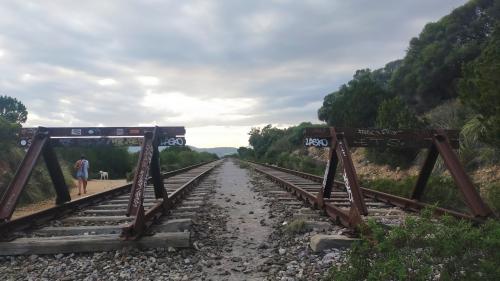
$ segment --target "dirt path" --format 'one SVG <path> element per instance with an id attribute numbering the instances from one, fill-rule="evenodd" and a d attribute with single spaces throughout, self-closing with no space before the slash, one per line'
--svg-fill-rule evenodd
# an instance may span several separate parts
<path id="1" fill-rule="evenodd" d="M 265 280 L 266 273 L 261 270 L 267 257 L 271 255 L 270 250 L 266 242 L 272 231 L 272 227 L 267 224 L 269 213 L 269 209 L 263 200 L 259 200 L 258 195 L 250 189 L 252 184 L 248 170 L 240 168 L 239 166 L 231 161 L 226 161 L 222 165 L 216 178 L 217 192 L 211 203 L 223 209 L 226 220 L 226 231 L 221 235 L 220 239 L 225 240 L 224 252 L 218 261 L 217 266 L 213 267 L 205 268 L 204 272 L 208 273 L 208 280 Z"/>
<path id="2" fill-rule="evenodd" d="M 126 184 L 126 179 L 119 179 L 117 180 L 93 180 L 88 182 L 87 189 L 87 193 L 80 196 L 78 194 L 78 188 L 71 188 L 70 193 L 72 200 L 78 199 L 82 197 L 98 193 Z M 13 218 L 16 218 L 28 215 L 51 207 L 55 205 L 54 198 L 27 205 L 16 209 L 13 215 Z M 74 183 L 77 185 L 77 182 Z"/>

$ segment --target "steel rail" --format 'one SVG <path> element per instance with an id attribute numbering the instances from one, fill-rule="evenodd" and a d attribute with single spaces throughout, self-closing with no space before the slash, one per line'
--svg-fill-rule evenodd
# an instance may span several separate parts
<path id="1" fill-rule="evenodd" d="M 0 237 L 5 237 L 10 233 L 23 230 L 31 227 L 35 227 L 55 219 L 62 217 L 86 207 L 130 192 L 132 184 L 131 183 L 115 188 L 75 200 L 59 205 L 31 214 L 14 219 L 8 222 L 0 223 Z M 211 163 L 212 161 L 208 161 L 168 172 L 162 173 L 163 177 L 166 179 L 204 165 Z"/>
<path id="2" fill-rule="evenodd" d="M 293 194 L 298 198 L 307 202 L 314 208 L 321 208 L 320 204 L 318 201 L 316 196 L 309 192 L 290 182 L 265 171 L 254 166 L 253 168 L 281 186 Z M 326 202 L 322 206 L 329 217 L 333 220 L 349 228 L 353 228 L 357 222 L 351 220 L 349 213 L 334 205 Z M 282 168 L 278 169 L 274 166 L 268 165 L 264 165 L 264 166 L 285 172 L 289 169 Z M 259 163 L 251 162 L 252 163 L 259 165 Z M 308 174 L 310 176 L 314 175 Z"/>
<path id="3" fill-rule="evenodd" d="M 387 203 L 401 208 L 407 211 L 417 212 L 425 208 L 432 208 L 435 215 L 449 215 L 459 219 L 465 219 L 480 223 L 485 220 L 482 219 L 469 214 L 459 212 L 441 207 L 437 207 L 431 204 L 425 203 L 418 201 L 363 187 L 361 187 L 364 196 L 375 200 L 381 202 Z M 350 227 L 354 224 L 349 219 L 348 213 L 333 205 L 326 202 L 324 205 L 325 210 L 329 216 L 333 219 L 341 222 L 345 226 Z M 322 184 L 323 178 L 319 176 L 268 164 L 259 163 L 251 161 L 246 161 L 248 162 L 263 166 L 272 169 L 277 170 L 298 176 Z M 279 181 L 293 189 L 300 188 L 288 182 L 273 175 L 272 177 L 275 181 Z M 338 190 L 345 185 L 340 181 L 335 181 L 334 183 Z M 269 176 L 271 175 L 260 169 L 253 167 L 257 170 Z M 317 197 L 311 205 L 318 206 Z M 313 196 L 310 192 L 309 194 Z"/>
<path id="4" fill-rule="evenodd" d="M 204 171 L 192 178 L 186 183 L 172 193 L 168 195 L 167 203 L 168 209 L 165 209 L 163 201 L 156 204 L 152 207 L 147 210 L 144 215 L 144 229 L 147 230 L 151 224 L 153 224 L 156 219 L 167 213 L 176 205 L 181 202 L 188 193 L 198 184 L 200 180 L 204 177 L 216 167 L 217 167 L 220 162 L 215 165 Z M 122 229 L 122 237 L 125 239 L 131 239 L 135 240 L 141 237 L 141 235 L 137 233 L 134 233 L 135 226 L 138 222 L 137 218 L 134 218 L 134 221 Z M 208 162 L 204 163 L 206 164 L 214 162 L 222 160 L 216 160 Z M 174 171 L 178 174 L 180 172 Z M 203 165 L 197 165 L 198 167 Z"/>

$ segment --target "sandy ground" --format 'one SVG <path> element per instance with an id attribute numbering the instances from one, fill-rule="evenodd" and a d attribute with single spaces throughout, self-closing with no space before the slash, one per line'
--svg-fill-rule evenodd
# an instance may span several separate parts
<path id="1" fill-rule="evenodd" d="M 98 193 L 126 184 L 126 179 L 119 179 L 117 180 L 92 180 L 88 182 L 87 189 L 87 194 L 78 195 L 78 188 L 76 187 L 71 189 L 70 193 L 72 200 L 78 199 L 82 197 Z M 16 218 L 28 215 L 55 206 L 55 199 L 48 199 L 47 200 L 17 208 L 14 213 L 12 218 Z M 77 183 L 75 180 L 75 186 Z"/>

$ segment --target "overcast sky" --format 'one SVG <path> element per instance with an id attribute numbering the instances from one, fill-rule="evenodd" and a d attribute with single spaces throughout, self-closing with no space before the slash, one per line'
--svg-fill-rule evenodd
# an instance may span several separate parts
<path id="1" fill-rule="evenodd" d="M 309 121 L 318 123 L 317 112 L 325 96 L 350 79 L 355 70 L 362 68 L 379 68 L 389 61 L 403 57 L 411 38 L 417 36 L 427 22 L 435 21 L 467 1 L 461 0 L 318 0 L 184 1 L 24 1 L 0 1 L 0 94 L 12 96 L 20 100 L 27 106 L 29 113 L 28 126 L 97 126 L 186 125 L 188 144 L 200 147 L 229 146 L 247 146 L 249 128 L 269 124 L 287 126 Z"/>

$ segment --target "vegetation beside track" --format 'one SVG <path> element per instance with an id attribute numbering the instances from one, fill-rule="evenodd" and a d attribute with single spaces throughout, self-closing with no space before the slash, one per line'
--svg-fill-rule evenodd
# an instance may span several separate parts
<path id="1" fill-rule="evenodd" d="M 1 196 L 12 178 L 16 170 L 24 155 L 24 151 L 16 145 L 16 135 L 22 124 L 26 121 L 28 113 L 25 107 L 21 102 L 14 98 L 6 96 L 0 96 L 0 196 Z M 55 196 L 55 192 L 52 186 L 50 178 L 42 160 L 37 165 L 26 188 L 19 198 L 19 205 L 23 205 L 35 202 Z M 67 184 L 71 189 L 74 185 L 71 174 L 71 166 L 66 163 L 62 163 L 62 168 Z"/>
<path id="2" fill-rule="evenodd" d="M 170 147 L 165 149 L 160 152 L 160 162 L 162 166 L 162 171 L 170 171 L 180 169 L 189 166 L 201 163 L 216 160 L 220 158 L 216 154 L 205 152 L 198 152 L 193 150 L 189 147 L 185 146 L 186 147 Z"/>
<path id="3" fill-rule="evenodd" d="M 500 274 L 500 222 L 491 220 L 477 227 L 466 221 L 445 216 L 436 221 L 431 215 L 433 209 L 427 209 L 422 212 L 422 217 L 408 217 L 402 225 L 387 229 L 375 223 L 370 222 L 361 240 L 353 245 L 349 252 L 344 265 L 331 268 L 326 281 L 333 280 L 339 281 L 348 280 L 473 280 L 498 280 Z"/>
<path id="4" fill-rule="evenodd" d="M 263 128 L 253 128 L 249 133 L 250 137 L 249 142 L 252 148 L 239 147 L 238 152 L 238 156 L 240 159 L 273 164 L 286 168 L 305 172 L 318 175 L 322 175 L 324 171 L 325 163 L 316 159 L 309 155 L 307 150 L 303 146 L 303 136 L 305 128 L 313 126 L 325 126 L 323 125 L 315 125 L 305 122 L 297 126 L 281 129 L 268 125 Z"/>

